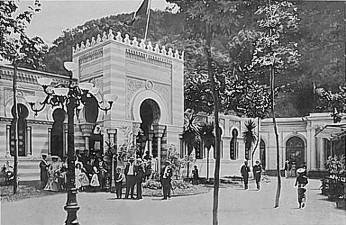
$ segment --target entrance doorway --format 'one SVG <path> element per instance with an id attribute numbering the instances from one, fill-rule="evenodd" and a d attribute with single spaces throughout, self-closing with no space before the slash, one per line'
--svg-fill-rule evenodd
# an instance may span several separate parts
<path id="1" fill-rule="evenodd" d="M 305 163 L 305 146 L 304 142 L 301 138 L 297 137 L 292 137 L 286 141 L 286 160 L 289 160 L 290 162 L 294 162 L 298 168 L 304 165 Z"/>
<path id="2" fill-rule="evenodd" d="M 161 114 L 159 106 L 154 100 L 150 99 L 145 99 L 142 103 L 140 107 L 140 117 L 142 122 L 140 126 L 140 127 L 143 132 L 141 132 L 137 135 L 137 139 L 139 142 L 139 156 L 142 156 L 144 153 L 147 140 L 148 142 L 149 137 L 149 133 L 153 128 L 152 129 L 153 124 L 158 124 L 160 119 Z M 153 158 L 154 156 L 155 158 L 158 154 L 157 150 L 158 146 L 154 144 L 153 144 L 152 151 Z M 152 142 L 155 143 L 157 142 L 155 141 Z"/>
<path id="3" fill-rule="evenodd" d="M 260 159 L 263 169 L 267 168 L 266 167 L 266 148 L 265 143 L 261 138 L 260 143 Z"/>

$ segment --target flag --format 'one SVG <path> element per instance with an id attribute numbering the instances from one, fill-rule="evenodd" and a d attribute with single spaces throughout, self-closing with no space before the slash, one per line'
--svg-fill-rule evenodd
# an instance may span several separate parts
<path id="1" fill-rule="evenodd" d="M 149 9 L 149 0 L 144 0 L 137 11 L 135 13 L 133 19 L 127 24 L 131 26 L 139 17 L 143 16 L 148 15 Z"/>

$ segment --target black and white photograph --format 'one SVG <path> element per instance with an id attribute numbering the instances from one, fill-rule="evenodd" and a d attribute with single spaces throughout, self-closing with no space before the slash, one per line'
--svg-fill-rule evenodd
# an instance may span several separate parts
<path id="1" fill-rule="evenodd" d="M 0 0 L 0 225 L 246 225 L 346 225 L 346 1 L 294 0 Z"/>

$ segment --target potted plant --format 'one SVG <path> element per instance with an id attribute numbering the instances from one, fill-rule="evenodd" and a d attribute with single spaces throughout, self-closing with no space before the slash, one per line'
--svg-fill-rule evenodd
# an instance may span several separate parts
<path id="1" fill-rule="evenodd" d="M 333 157 L 329 156 L 326 163 L 326 166 L 328 170 L 329 174 L 329 176 L 323 179 L 321 188 L 322 194 L 327 195 L 329 199 L 334 200 L 338 200 L 339 197 L 344 195 L 344 184 L 343 179 L 345 171 L 345 156 L 343 155 L 339 157 L 335 156 Z"/>

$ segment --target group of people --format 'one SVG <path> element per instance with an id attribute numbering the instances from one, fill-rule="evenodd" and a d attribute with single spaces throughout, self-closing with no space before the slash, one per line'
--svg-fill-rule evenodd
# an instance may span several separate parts
<path id="1" fill-rule="evenodd" d="M 295 183 L 296 188 L 297 186 L 298 206 L 300 208 L 304 208 L 306 204 L 306 186 L 308 183 L 307 170 L 305 165 L 301 166 L 303 167 L 297 169 L 295 172 L 297 176 Z M 260 190 L 260 185 L 262 169 L 260 162 L 258 159 L 253 167 L 254 180 L 255 179 L 257 190 Z M 244 186 L 244 190 L 248 189 L 248 183 L 250 168 L 248 165 L 248 161 L 244 161 L 244 163 L 241 167 L 240 171 L 243 178 Z M 285 177 L 288 178 L 288 176 L 292 176 L 292 174 L 287 173 L 292 170 L 292 164 L 289 163 L 289 161 L 286 161 L 284 171 L 285 169 Z"/>
<path id="2" fill-rule="evenodd" d="M 255 165 L 253 167 L 253 172 L 254 178 L 256 182 L 257 191 L 258 190 L 260 190 L 260 184 L 262 171 L 262 167 L 260 163 L 261 162 L 257 160 L 255 163 Z M 243 178 L 244 185 L 244 189 L 248 189 L 248 180 L 249 178 L 250 168 L 248 165 L 248 161 L 244 161 L 244 163 L 241 167 L 241 168 L 240 172 Z"/>
<path id="3" fill-rule="evenodd" d="M 130 199 L 142 199 L 142 183 L 148 179 L 151 179 L 151 173 L 146 172 L 146 168 L 145 159 L 143 160 L 140 158 L 135 159 L 134 157 L 130 157 L 129 160 L 124 169 L 124 174 L 122 173 L 122 169 L 118 166 L 115 176 L 115 185 L 116 197 L 121 200 L 122 196 L 122 185 L 125 179 L 126 188 L 125 193 L 125 199 L 132 198 Z M 163 192 L 163 200 L 167 199 L 171 197 L 171 179 L 173 175 L 173 172 L 170 161 L 165 161 L 165 166 L 162 170 L 160 176 Z M 134 192 L 136 186 L 136 198 L 134 196 Z"/>
<path id="4" fill-rule="evenodd" d="M 93 191 L 101 190 L 105 190 L 109 181 L 111 177 L 111 172 L 109 163 L 105 162 L 102 157 L 98 157 L 95 155 L 88 156 L 77 153 L 75 160 L 75 186 L 78 190 L 83 191 L 87 189 Z M 67 158 L 61 159 L 57 156 L 52 156 L 52 162 L 47 162 L 47 154 L 42 154 L 42 158 L 39 165 L 40 169 L 41 188 L 48 191 L 62 191 L 66 190 L 67 176 Z"/>

